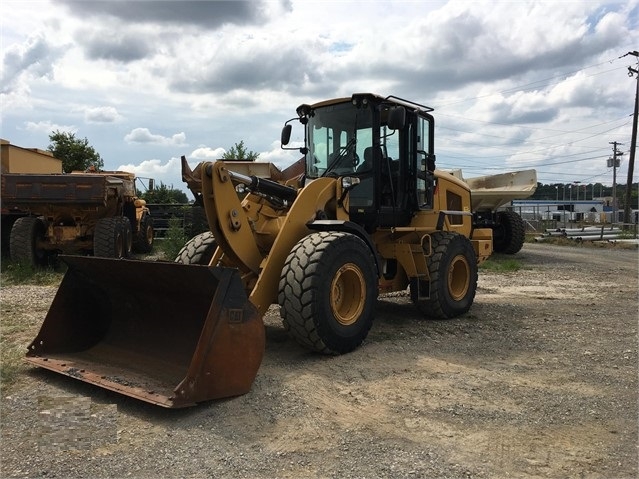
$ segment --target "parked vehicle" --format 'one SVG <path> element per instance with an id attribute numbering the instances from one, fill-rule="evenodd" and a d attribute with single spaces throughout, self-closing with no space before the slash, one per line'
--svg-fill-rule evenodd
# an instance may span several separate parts
<path id="1" fill-rule="evenodd" d="M 471 190 L 473 221 L 474 226 L 480 228 L 491 228 L 493 232 L 493 247 L 495 252 L 507 254 L 514 254 L 520 251 L 525 240 L 525 223 L 518 213 L 510 209 L 504 209 L 505 205 L 516 199 L 524 199 L 534 194 L 537 187 L 537 180 L 536 169 L 525 170 L 464 179 L 461 170 L 455 170 L 451 173 L 466 182 Z"/>
<path id="2" fill-rule="evenodd" d="M 9 252 L 12 259 L 36 266 L 46 265 L 51 257 L 60 253 L 71 254 L 92 254 L 100 257 L 121 258 L 129 256 L 131 252 L 146 253 L 151 251 L 153 243 L 153 221 L 144 200 L 137 198 L 135 192 L 135 175 L 126 172 L 112 171 L 63 174 L 2 174 L 2 194 L 3 208 L 19 210 L 25 215 L 15 220 L 11 229 Z"/>

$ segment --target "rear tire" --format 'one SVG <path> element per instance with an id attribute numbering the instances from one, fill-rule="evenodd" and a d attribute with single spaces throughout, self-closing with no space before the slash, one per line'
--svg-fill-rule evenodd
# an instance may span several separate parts
<path id="1" fill-rule="evenodd" d="M 154 240 L 153 219 L 149 214 L 143 214 L 143 215 L 140 221 L 139 230 L 135 236 L 133 242 L 133 251 L 136 253 L 141 253 L 143 254 L 150 253 L 152 250 Z"/>
<path id="2" fill-rule="evenodd" d="M 120 217 L 101 218 L 96 224 L 94 235 L 94 256 L 98 257 L 117 258 L 121 258 L 126 257 L 130 249 L 132 235 L 130 221 L 126 218 Z"/>
<path id="3" fill-rule="evenodd" d="M 185 245 L 179 252 L 175 260 L 178 263 L 188 264 L 207 265 L 209 264 L 214 253 L 217 248 L 217 244 L 212 232 L 208 231 L 197 235 L 188 241 Z"/>
<path id="4" fill-rule="evenodd" d="M 498 211 L 496 215 L 497 224 L 493 230 L 493 247 L 495 252 L 506 254 L 514 254 L 520 251 L 523 246 L 525 239 L 525 223 L 519 214 L 511 210 Z"/>
<path id="5" fill-rule="evenodd" d="M 472 304 L 476 291 L 478 274 L 477 261 L 472 244 L 468 238 L 457 233 L 445 232 L 439 232 L 431 235 L 432 255 L 427 259 L 430 278 L 430 294 L 429 299 L 418 299 L 417 294 L 417 285 L 414 279 L 411 283 L 411 296 L 414 303 L 421 312 L 427 317 L 444 319 L 458 316 L 467 312 Z"/>
<path id="6" fill-rule="evenodd" d="M 278 300 L 284 326 L 295 341 L 308 349 L 327 354 L 343 354 L 356 349 L 365 339 L 372 325 L 374 308 L 378 287 L 374 257 L 365 242 L 355 235 L 342 232 L 317 232 L 309 235 L 299 241 L 288 256 L 280 278 Z"/>
<path id="7" fill-rule="evenodd" d="M 39 248 L 38 243 L 45 240 L 46 226 L 43 220 L 39 218 L 26 216 L 17 219 L 11 228 L 9 252 L 12 260 L 29 265 L 35 268 L 47 266 L 48 258 L 48 254 L 45 249 Z"/>

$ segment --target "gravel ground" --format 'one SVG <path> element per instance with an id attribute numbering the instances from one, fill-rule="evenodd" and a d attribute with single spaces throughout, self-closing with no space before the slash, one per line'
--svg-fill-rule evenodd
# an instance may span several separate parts
<path id="1" fill-rule="evenodd" d="M 355 352 L 339 357 L 324 357 L 306 352 L 286 336 L 275 308 L 266 315 L 267 352 L 251 392 L 243 397 L 206 403 L 186 410 L 165 410 L 49 372 L 27 367 L 10 387 L 2 391 L 2 457 L 0 477 L 291 477 L 366 477 L 447 478 L 530 477 L 637 478 L 637 397 L 638 259 L 636 250 L 561 247 L 527 243 L 517 257 L 524 268 L 514 273 L 481 272 L 475 304 L 464 317 L 445 321 L 421 320 L 406 294 L 379 299 L 376 321 L 364 345 Z M 18 319 L 24 323 L 25 344 L 35 336 L 56 289 L 51 287 L 18 286 L 0 289 L 3 325 Z"/>

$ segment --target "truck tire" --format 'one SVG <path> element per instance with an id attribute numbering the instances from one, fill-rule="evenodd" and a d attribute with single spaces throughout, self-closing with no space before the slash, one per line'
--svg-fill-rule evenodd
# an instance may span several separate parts
<path id="1" fill-rule="evenodd" d="M 450 318 L 466 313 L 472 304 L 475 296 L 478 276 L 477 261 L 472 244 L 468 238 L 457 233 L 447 232 L 438 232 L 431 235 L 431 242 L 432 254 L 427 260 L 430 279 L 429 288 L 430 294 L 428 299 L 421 299 L 417 297 L 416 280 L 411 281 L 411 296 L 414 303 L 417 307 L 426 317 L 443 319 Z"/>
<path id="2" fill-rule="evenodd" d="M 178 263 L 188 264 L 207 265 L 209 264 L 214 253 L 217 248 L 217 244 L 212 232 L 208 231 L 191 238 L 179 252 L 175 260 Z"/>
<path id="3" fill-rule="evenodd" d="M 133 242 L 133 251 L 136 253 L 146 254 L 151 252 L 154 240 L 153 219 L 149 214 L 143 214 L 143 215 L 140 221 L 139 230 L 134 237 Z"/>
<path id="4" fill-rule="evenodd" d="M 28 216 L 19 218 L 16 220 L 11 229 L 9 250 L 10 258 L 14 261 L 30 265 L 35 268 L 47 266 L 48 254 L 46 250 L 38 247 L 38 243 L 45 239 L 46 229 L 46 225 L 42 219 L 35 217 Z"/>
<path id="5" fill-rule="evenodd" d="M 372 325 L 374 306 L 378 291 L 378 284 L 375 267 L 375 260 L 367 244 L 355 235 L 343 232 L 317 232 L 309 235 L 299 241 L 289 254 L 280 278 L 278 300 L 284 326 L 294 340 L 308 349 L 326 354 L 343 354 L 356 349 L 365 339 Z"/>
<path id="6" fill-rule="evenodd" d="M 98 257 L 117 258 L 122 258 L 127 256 L 130 250 L 131 240 L 131 228 L 129 220 L 124 217 L 110 217 L 100 219 L 96 224 L 94 235 L 94 256 Z"/>
<path id="7" fill-rule="evenodd" d="M 519 214 L 511 210 L 498 211 L 496 217 L 497 223 L 493 231 L 493 248 L 495 252 L 506 254 L 514 254 L 520 251 L 525 241 L 525 225 L 523 220 Z"/>

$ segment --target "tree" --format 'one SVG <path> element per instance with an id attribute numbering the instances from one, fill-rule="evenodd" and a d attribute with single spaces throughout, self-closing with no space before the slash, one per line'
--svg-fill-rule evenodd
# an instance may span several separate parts
<path id="1" fill-rule="evenodd" d="M 184 204 L 188 203 L 188 196 L 181 190 L 166 186 L 164 183 L 160 182 L 160 185 L 139 195 L 143 199 L 148 203 L 155 204 Z"/>
<path id="2" fill-rule="evenodd" d="M 104 166 L 103 160 L 93 147 L 89 145 L 86 138 L 82 139 L 76 138 L 74 133 L 64 132 L 57 130 L 48 135 L 51 143 L 48 147 L 48 151 L 52 153 L 54 157 L 62 161 L 62 169 L 64 173 L 69 173 L 75 170 L 84 171 L 92 166 L 99 172 Z"/>
<path id="3" fill-rule="evenodd" d="M 222 155 L 222 159 L 227 160 L 236 160 L 251 161 L 255 161 L 259 158 L 259 153 L 247 150 L 242 139 L 239 143 L 237 143 L 226 152 Z"/>

